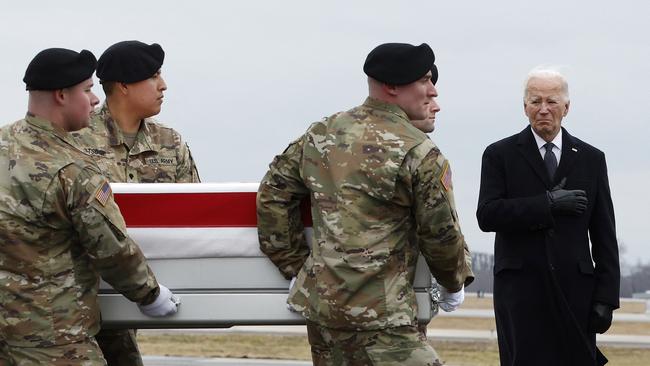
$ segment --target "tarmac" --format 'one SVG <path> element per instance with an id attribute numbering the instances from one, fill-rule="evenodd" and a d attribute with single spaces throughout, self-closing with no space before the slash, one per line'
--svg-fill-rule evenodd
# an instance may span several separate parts
<path id="1" fill-rule="evenodd" d="M 448 313 L 442 311 L 435 317 L 452 317 L 475 318 L 493 318 L 494 314 L 492 309 L 459 309 L 455 311 Z M 613 322 L 631 322 L 650 323 L 650 314 L 646 313 L 618 313 L 615 311 L 613 315 Z"/>

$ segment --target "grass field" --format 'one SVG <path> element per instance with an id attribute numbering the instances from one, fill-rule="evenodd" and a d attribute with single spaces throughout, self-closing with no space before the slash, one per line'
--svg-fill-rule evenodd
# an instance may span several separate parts
<path id="1" fill-rule="evenodd" d="M 153 355 L 211 357 L 256 358 L 276 359 L 311 360 L 309 346 L 305 336 L 255 335 L 245 334 L 162 334 L 158 335 L 150 334 L 138 334 L 138 341 L 143 355 Z M 452 366 L 498 366 L 498 350 L 495 342 L 433 342 L 432 344 L 446 364 Z M 650 358 L 650 349 L 612 348 L 602 348 L 603 353 L 609 358 L 611 365 L 622 366 L 647 366 Z"/>
<path id="2" fill-rule="evenodd" d="M 219 357 L 311 360 L 309 347 L 306 336 L 297 335 L 293 336 L 248 334 L 231 333 L 227 334 L 163 334 L 143 331 L 138 334 L 138 340 L 142 353 L 146 355 L 172 356 Z M 468 342 L 433 341 L 432 344 L 446 364 L 452 366 L 498 366 L 498 349 L 495 341 Z M 642 349 L 619 347 L 603 347 L 602 351 L 610 360 L 610 365 L 621 366 L 645 366 L 649 364 L 650 356 L 650 349 Z M 435 317 L 428 327 L 433 329 L 495 330 L 494 319 L 453 317 Z M 607 334 L 630 335 L 650 335 L 650 323 L 617 322 L 613 324 Z M 492 309 L 492 299 L 468 296 L 463 305 L 463 309 Z M 645 313 L 645 306 L 644 302 L 623 301 L 619 311 L 627 313 Z"/>

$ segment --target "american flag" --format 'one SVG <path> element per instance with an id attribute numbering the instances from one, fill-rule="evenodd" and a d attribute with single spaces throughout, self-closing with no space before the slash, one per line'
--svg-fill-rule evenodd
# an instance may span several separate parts
<path id="1" fill-rule="evenodd" d="M 148 259 L 181 258 L 250 257 L 266 257 L 260 252 L 257 234 L 256 197 L 258 183 L 200 183 L 178 183 L 138 184 L 112 183 L 115 199 L 125 220 L 129 233 L 136 241 Z M 307 200 L 303 204 L 303 220 L 309 234 L 311 230 L 311 219 Z"/>
<path id="2" fill-rule="evenodd" d="M 288 283 L 269 259 L 260 251 L 257 233 L 256 200 L 258 183 L 171 183 L 145 184 L 111 183 L 114 197 L 126 222 L 128 234 L 137 242 L 158 280 L 180 296 L 183 303 L 177 314 L 168 318 L 151 318 L 144 315 L 124 297 L 112 294 L 109 284 L 100 284 L 103 323 L 122 326 L 159 328 L 196 327 L 227 327 L 245 324 L 304 324 L 304 318 L 286 308 Z M 431 300 L 426 290 L 430 285 L 430 274 L 422 260 L 421 270 L 416 275 L 415 284 L 418 300 L 418 318 L 427 321 L 431 318 Z M 303 201 L 302 216 L 308 243 L 313 233 L 308 201 Z"/>
<path id="3" fill-rule="evenodd" d="M 446 191 L 448 191 L 453 188 L 452 185 L 452 176 L 450 167 L 448 162 L 445 162 L 442 175 L 440 179 L 441 182 Z"/>
<path id="4" fill-rule="evenodd" d="M 100 202 L 102 206 L 106 206 L 105 205 L 109 198 L 111 194 L 111 188 L 108 182 L 109 181 L 105 181 L 101 187 L 95 194 L 95 198 Z"/>

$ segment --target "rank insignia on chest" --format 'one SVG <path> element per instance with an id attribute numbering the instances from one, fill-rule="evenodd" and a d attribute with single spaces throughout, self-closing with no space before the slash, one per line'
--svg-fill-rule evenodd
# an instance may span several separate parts
<path id="1" fill-rule="evenodd" d="M 448 161 L 447 163 L 445 161 L 442 174 L 440 180 L 442 185 L 445 189 L 447 191 L 451 190 L 453 188 L 452 185 L 452 176 Z"/>
<path id="2" fill-rule="evenodd" d="M 104 207 L 109 198 L 112 192 L 109 184 L 106 180 L 100 188 L 99 188 L 95 194 L 95 197 L 99 202 Z"/>

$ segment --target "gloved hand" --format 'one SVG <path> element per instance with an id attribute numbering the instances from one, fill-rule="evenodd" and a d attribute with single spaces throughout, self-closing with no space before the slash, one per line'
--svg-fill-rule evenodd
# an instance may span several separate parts
<path id="1" fill-rule="evenodd" d="M 175 295 L 166 287 L 161 284 L 159 284 L 160 291 L 158 296 L 153 303 L 146 305 L 138 305 L 141 312 L 146 315 L 152 317 L 162 317 L 172 315 L 176 313 L 180 304 L 180 299 Z"/>
<path id="2" fill-rule="evenodd" d="M 563 178 L 561 182 L 557 186 L 553 187 L 551 191 L 547 191 L 547 195 L 550 206 L 553 213 L 579 216 L 584 212 L 587 206 L 588 201 L 585 190 L 563 190 L 566 182 L 566 178 Z"/>
<path id="3" fill-rule="evenodd" d="M 288 288 L 290 293 L 296 281 L 296 277 L 294 275 L 291 280 Z M 287 309 L 292 312 L 299 312 L 288 302 L 288 298 L 287 300 Z"/>
<path id="4" fill-rule="evenodd" d="M 611 306 L 606 304 L 596 302 L 592 306 L 589 323 L 589 327 L 590 331 L 601 334 L 606 332 L 610 327 L 612 322 L 613 310 Z"/>
<path id="5" fill-rule="evenodd" d="M 451 312 L 455 310 L 463 303 L 464 299 L 464 286 L 457 292 L 452 293 L 448 291 L 444 286 L 440 286 L 440 299 L 438 303 L 441 309 L 446 312 Z"/>
<path id="6" fill-rule="evenodd" d="M 292 277 L 291 281 L 290 281 L 289 285 L 288 289 L 290 293 L 295 283 L 297 277 L 293 276 L 295 277 Z"/>

